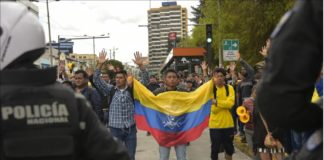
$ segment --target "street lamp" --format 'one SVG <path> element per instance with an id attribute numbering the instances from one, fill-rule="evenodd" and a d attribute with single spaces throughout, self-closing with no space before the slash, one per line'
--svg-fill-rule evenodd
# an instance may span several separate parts
<path id="1" fill-rule="evenodd" d="M 93 63 L 95 66 L 95 61 L 96 57 L 95 52 L 96 54 L 95 47 L 95 39 L 102 38 L 110 38 L 109 33 L 105 34 L 102 34 L 98 36 L 89 36 L 85 34 L 84 37 L 88 37 L 89 39 L 92 38 L 93 42 L 93 53 L 94 59 Z"/>
<path id="2" fill-rule="evenodd" d="M 105 34 L 102 34 L 98 36 L 89 36 L 85 34 L 81 36 L 73 36 L 73 38 L 68 38 L 63 42 L 73 40 L 80 40 L 89 39 L 93 39 L 93 55 L 94 57 L 93 64 L 95 64 L 95 56 L 96 58 L 95 53 L 95 39 L 106 38 L 110 38 L 109 33 Z M 60 35 L 59 34 L 58 39 L 60 39 Z M 60 45 L 59 43 L 58 45 Z"/>
<path id="3" fill-rule="evenodd" d="M 53 56 L 52 45 L 51 34 L 50 19 L 49 7 L 48 2 L 49 4 L 48 0 L 46 0 L 47 16 L 48 23 L 49 39 L 49 48 L 50 46 L 49 50 L 50 56 L 50 61 L 52 67 L 53 65 Z M 41 2 L 38 0 L 30 0 L 30 2 Z M 58 1 L 60 0 L 56 0 L 54 1 Z"/>

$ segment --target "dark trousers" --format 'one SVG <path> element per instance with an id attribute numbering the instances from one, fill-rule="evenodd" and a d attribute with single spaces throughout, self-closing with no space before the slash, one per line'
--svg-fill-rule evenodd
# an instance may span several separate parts
<path id="1" fill-rule="evenodd" d="M 231 113 L 233 118 L 234 124 L 234 134 L 236 134 L 238 130 L 237 121 L 239 121 L 236 111 L 237 107 L 236 104 L 233 108 L 232 106 Z"/>
<path id="2" fill-rule="evenodd" d="M 238 119 L 239 132 L 244 136 L 245 136 L 245 133 L 244 128 L 245 124 L 243 123 Z"/>
<path id="3" fill-rule="evenodd" d="M 214 160 L 218 160 L 218 155 L 221 143 L 222 145 L 223 143 L 224 149 L 226 154 L 231 156 L 234 152 L 233 137 L 234 139 L 234 129 L 232 128 L 229 128 L 225 129 L 210 129 L 211 148 L 211 159 Z"/>

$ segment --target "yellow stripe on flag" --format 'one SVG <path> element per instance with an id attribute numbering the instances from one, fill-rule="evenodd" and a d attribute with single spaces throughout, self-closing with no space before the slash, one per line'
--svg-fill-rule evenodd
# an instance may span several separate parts
<path id="1" fill-rule="evenodd" d="M 171 91 L 162 93 L 156 96 L 138 81 L 134 79 L 134 99 L 138 100 L 143 106 L 153 109 L 165 114 L 174 116 L 178 116 L 186 113 L 193 112 L 198 110 L 206 103 L 213 98 L 213 85 L 212 81 L 207 82 L 198 88 L 193 92 L 185 92 Z"/>

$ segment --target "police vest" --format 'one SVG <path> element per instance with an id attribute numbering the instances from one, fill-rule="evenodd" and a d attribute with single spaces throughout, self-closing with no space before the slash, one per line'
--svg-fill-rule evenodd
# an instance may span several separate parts
<path id="1" fill-rule="evenodd" d="M 78 159 L 78 152 L 80 144 L 79 138 L 80 132 L 77 104 L 74 92 L 63 87 L 61 84 L 54 84 L 41 87 L 40 86 L 12 85 L 2 85 L 0 89 L 1 105 L 0 123 L 1 129 L 0 135 L 1 139 L 0 159 L 3 160 L 18 159 L 22 159 L 26 160 L 31 159 L 36 160 L 40 159 L 53 160 L 55 159 L 66 160 Z"/>

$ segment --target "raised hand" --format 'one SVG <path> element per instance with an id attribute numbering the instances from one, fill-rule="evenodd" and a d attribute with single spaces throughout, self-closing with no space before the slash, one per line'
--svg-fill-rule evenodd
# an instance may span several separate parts
<path id="1" fill-rule="evenodd" d="M 208 68 L 207 62 L 206 61 L 202 61 L 201 65 L 202 69 L 203 70 L 207 70 Z"/>
<path id="2" fill-rule="evenodd" d="M 109 59 L 106 59 L 107 52 L 103 49 L 99 54 L 99 59 L 98 63 L 101 64 L 102 64 L 107 60 Z"/>
<path id="3" fill-rule="evenodd" d="M 90 67 L 86 68 L 86 71 L 89 76 L 93 75 L 94 71 L 94 69 Z"/>
<path id="4" fill-rule="evenodd" d="M 132 61 L 140 67 L 144 66 L 143 65 L 143 61 L 142 54 L 137 51 L 134 53 L 134 58 L 136 59 L 132 59 L 134 60 Z"/>
<path id="5" fill-rule="evenodd" d="M 266 46 L 263 46 L 261 50 L 259 52 L 262 56 L 266 57 L 267 55 L 268 50 Z"/>
<path id="6" fill-rule="evenodd" d="M 108 66 L 108 70 L 115 70 L 114 66 L 113 65 L 109 63 Z"/>
<path id="7" fill-rule="evenodd" d="M 236 67 L 236 63 L 234 62 L 230 62 L 230 67 L 229 65 L 230 71 L 234 71 Z"/>
<path id="8" fill-rule="evenodd" d="M 238 61 L 241 60 L 241 56 L 239 52 L 236 52 L 236 57 Z"/>
<path id="9" fill-rule="evenodd" d="M 60 74 L 64 73 L 65 71 L 65 63 L 66 62 L 63 61 L 59 62 L 59 64 L 58 69 Z"/>
<path id="10" fill-rule="evenodd" d="M 271 43 L 269 39 L 266 41 L 266 45 L 262 47 L 262 48 L 259 52 L 263 57 L 267 57 L 269 48 L 270 48 L 270 45 Z"/>

